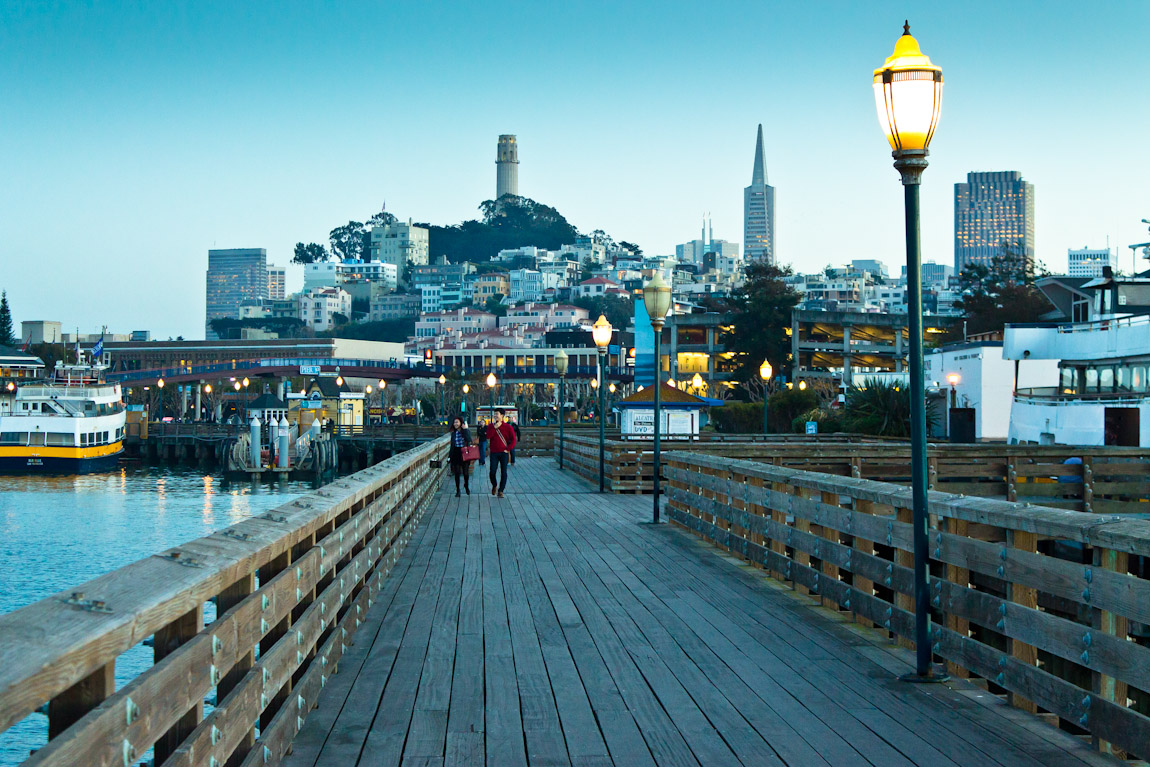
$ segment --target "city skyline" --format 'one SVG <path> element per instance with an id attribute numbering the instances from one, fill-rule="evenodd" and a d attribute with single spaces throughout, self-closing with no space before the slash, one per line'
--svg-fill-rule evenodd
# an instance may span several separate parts
<path id="1" fill-rule="evenodd" d="M 446 225 L 478 216 L 477 205 L 491 196 L 491 139 L 513 132 L 531 148 L 521 171 L 527 195 L 556 208 L 584 232 L 599 227 L 652 253 L 669 253 L 691 235 L 700 212 L 712 211 L 726 237 L 741 229 L 749 131 L 763 122 L 773 185 L 780 189 L 778 243 L 783 262 L 805 272 L 856 258 L 881 258 L 896 274 L 902 259 L 901 191 L 874 114 L 869 72 L 891 51 L 906 13 L 895 3 L 862 10 L 846 3 L 815 11 L 739 4 L 699 17 L 695 5 L 671 3 L 652 19 L 641 5 L 596 5 L 558 10 L 517 5 L 517 46 L 508 46 L 482 11 L 453 5 L 383 9 L 353 5 L 316 15 L 293 5 L 237 8 L 209 3 L 185 10 L 120 6 L 13 9 L 0 37 L 9 52 L 0 81 L 8 113 L 0 124 L 8 180 L 0 208 L 5 287 L 17 319 L 55 319 L 80 328 L 151 329 L 158 336 L 196 336 L 204 318 L 203 277 L 209 248 L 267 248 L 269 263 L 284 265 L 295 241 L 325 241 L 329 229 L 387 206 L 400 218 Z M 953 256 L 953 186 L 971 171 L 1019 170 L 1040 192 L 1036 213 L 1038 260 L 1062 270 L 1069 247 L 1117 247 L 1119 267 L 1130 269 L 1128 243 L 1145 240 L 1139 178 L 1150 165 L 1150 150 L 1139 138 L 1149 110 L 1141 97 L 1138 32 L 1150 19 L 1150 7 L 1131 1 L 1088 10 L 1068 3 L 1018 7 L 959 4 L 917 10 L 910 27 L 946 78 L 942 116 L 923 186 L 923 257 L 946 264 Z M 697 92 L 724 111 L 722 121 L 669 121 L 665 118 Z M 560 64 L 552 54 L 581 38 L 594 40 L 611 55 Z M 384 24 L 435 30 L 428 40 L 414 34 L 381 51 L 372 31 Z M 722 55 L 687 59 L 679 52 L 701 33 L 731 42 Z M 483 84 L 504 68 L 517 70 L 515 87 L 498 95 Z M 1086 43 L 1091 57 L 1063 56 L 1057 51 Z M 302 282 L 293 267 L 288 286 Z"/>

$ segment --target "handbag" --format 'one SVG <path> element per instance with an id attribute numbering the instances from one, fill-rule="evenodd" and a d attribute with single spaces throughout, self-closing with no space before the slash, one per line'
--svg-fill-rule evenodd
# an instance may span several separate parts
<path id="1" fill-rule="evenodd" d="M 461 447 L 461 460 L 465 462 L 470 461 L 477 461 L 479 458 L 479 450 L 477 446 L 469 445 Z"/>

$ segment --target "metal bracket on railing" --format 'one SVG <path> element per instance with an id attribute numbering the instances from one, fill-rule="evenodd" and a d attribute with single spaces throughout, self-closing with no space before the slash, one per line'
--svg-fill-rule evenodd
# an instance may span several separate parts
<path id="1" fill-rule="evenodd" d="M 287 517 L 284 515 L 275 514 L 271 512 L 267 512 L 259 518 L 271 521 L 276 522 L 282 523 L 287 521 Z"/>
<path id="2" fill-rule="evenodd" d="M 251 539 L 251 534 L 239 532 L 229 528 L 222 532 L 223 535 L 240 541 L 247 541 Z"/>
<path id="3" fill-rule="evenodd" d="M 203 568 L 205 563 L 195 558 L 187 555 L 177 550 L 166 553 L 157 555 L 160 558 L 188 567 Z"/>
<path id="4" fill-rule="evenodd" d="M 113 612 L 103 600 L 94 600 L 86 599 L 84 592 L 72 592 L 69 598 L 60 600 L 66 604 L 77 607 L 85 611 L 106 614 L 110 614 Z"/>
<path id="5" fill-rule="evenodd" d="M 125 738 L 122 742 L 122 758 L 124 767 L 130 767 L 136 762 L 136 751 L 134 746 Z"/>

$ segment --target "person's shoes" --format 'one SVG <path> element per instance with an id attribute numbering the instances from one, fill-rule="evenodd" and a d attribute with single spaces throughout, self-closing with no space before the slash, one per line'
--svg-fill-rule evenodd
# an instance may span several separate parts
<path id="1" fill-rule="evenodd" d="M 492 487 L 491 493 L 493 496 L 497 494 L 497 487 L 493 484 Z"/>
<path id="2" fill-rule="evenodd" d="M 471 495 L 470 488 L 468 487 L 466 487 L 466 493 L 469 497 Z"/>
<path id="3" fill-rule="evenodd" d="M 456 494 L 455 492 L 455 497 L 460 497 L 460 492 L 457 488 Z"/>
<path id="4" fill-rule="evenodd" d="M 498 493 L 498 498 L 504 498 L 505 496 L 503 492 L 501 491 L 499 492 Z"/>

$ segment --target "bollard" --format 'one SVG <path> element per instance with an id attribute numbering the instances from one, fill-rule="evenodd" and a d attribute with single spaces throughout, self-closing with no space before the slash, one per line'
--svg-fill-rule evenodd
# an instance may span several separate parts
<path id="1" fill-rule="evenodd" d="M 261 463 L 260 459 L 261 453 L 261 425 L 258 417 L 253 417 L 250 426 L 250 438 L 249 469 L 257 469 L 261 467 Z"/>
<path id="2" fill-rule="evenodd" d="M 277 446 L 277 464 L 279 468 L 284 469 L 289 468 L 289 443 L 290 427 L 286 416 L 280 423 Z"/>

